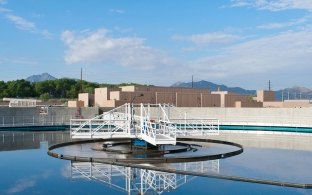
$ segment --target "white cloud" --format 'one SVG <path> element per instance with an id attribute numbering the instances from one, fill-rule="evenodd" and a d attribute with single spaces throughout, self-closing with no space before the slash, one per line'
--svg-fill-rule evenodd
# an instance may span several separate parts
<path id="1" fill-rule="evenodd" d="M 126 12 L 124 10 L 120 9 L 110 9 L 109 12 L 114 13 L 120 14 L 124 14 Z"/>
<path id="2" fill-rule="evenodd" d="M 254 7 L 258 9 L 264 10 L 277 11 L 294 9 L 298 9 L 312 11 L 312 1 L 310 0 L 233 0 L 230 2 L 232 2 L 231 6 L 234 7 Z"/>
<path id="3" fill-rule="evenodd" d="M 310 21 L 311 17 L 312 16 L 305 16 L 307 17 L 303 17 L 295 20 L 292 20 L 288 22 L 275 23 L 271 23 L 263 25 L 258 26 L 258 28 L 265 29 L 278 29 L 290 27 L 301 25 L 302 25 Z"/>
<path id="4" fill-rule="evenodd" d="M 13 194 L 20 193 L 30 188 L 34 187 L 37 183 L 39 181 L 43 179 L 46 179 L 50 177 L 52 173 L 52 171 L 51 170 L 47 170 L 43 172 L 39 175 L 34 175 L 24 178 L 17 180 L 13 186 L 6 190 L 7 193 L 9 194 Z"/>
<path id="5" fill-rule="evenodd" d="M 7 13 L 12 12 L 12 10 L 1 7 L 0 8 L 0 13 Z"/>
<path id="6" fill-rule="evenodd" d="M 176 35 L 172 37 L 173 40 L 184 41 L 190 41 L 195 44 L 199 46 L 200 45 L 219 44 L 219 43 L 223 44 L 225 43 L 229 43 L 236 40 L 240 38 L 240 37 L 236 35 L 219 32 L 215 32 L 213 33 L 195 34 L 187 36 L 180 35 Z"/>
<path id="7" fill-rule="evenodd" d="M 110 32 L 106 29 L 101 29 L 94 32 L 80 33 L 78 34 L 71 31 L 64 31 L 60 37 L 68 48 L 65 52 L 65 59 L 66 63 L 72 64 L 77 63 L 98 64 L 113 63 L 113 64 L 142 69 L 151 69 L 160 66 L 171 64 L 174 62 L 163 52 L 145 45 L 144 39 L 135 37 L 122 37 L 116 38 L 108 36 Z"/>
<path id="8" fill-rule="evenodd" d="M 17 16 L 12 14 L 8 14 L 7 13 L 6 18 L 9 20 L 14 23 L 17 28 L 24 30 L 35 31 L 36 29 L 36 25 L 34 23 L 27 20 L 19 16 Z"/>
<path id="9" fill-rule="evenodd" d="M 8 192 L 6 193 L 11 194 L 18 193 L 22 192 L 27 189 L 30 188 L 34 187 L 36 183 L 36 182 L 37 181 L 32 178 L 27 178 L 19 180 L 15 183 L 15 185 L 6 191 Z"/>
<path id="10" fill-rule="evenodd" d="M 7 20 L 8 20 L 16 26 L 16 28 L 29 32 L 37 34 L 39 34 L 45 38 L 47 38 L 49 39 L 53 37 L 52 33 L 51 33 L 47 30 L 43 29 L 39 29 L 34 22 L 32 22 L 22 17 L 16 15 L 12 13 L 14 11 L 5 8 L 1 8 L 0 6 L 0 13 L 2 13 Z"/>
<path id="11" fill-rule="evenodd" d="M 193 61 L 188 64 L 189 68 L 196 71 L 200 75 L 205 75 L 206 77 L 211 77 L 215 78 L 226 77 L 237 75 L 257 74 L 273 72 L 277 73 L 281 70 L 294 69 L 302 70 L 303 69 L 311 69 L 310 67 L 312 59 L 312 31 L 289 32 L 269 37 L 257 39 L 226 48 L 221 54 L 202 58 Z"/>
<path id="12" fill-rule="evenodd" d="M 0 58 L 0 64 L 11 64 L 26 65 L 36 65 L 39 63 L 36 61 L 24 58 L 16 58 L 12 59 L 6 58 Z"/>

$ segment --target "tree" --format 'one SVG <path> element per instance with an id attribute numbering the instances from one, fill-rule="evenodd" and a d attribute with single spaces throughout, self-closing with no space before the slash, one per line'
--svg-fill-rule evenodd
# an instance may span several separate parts
<path id="1" fill-rule="evenodd" d="M 0 98 L 8 97 L 7 89 L 7 85 L 4 81 L 0 81 Z"/>

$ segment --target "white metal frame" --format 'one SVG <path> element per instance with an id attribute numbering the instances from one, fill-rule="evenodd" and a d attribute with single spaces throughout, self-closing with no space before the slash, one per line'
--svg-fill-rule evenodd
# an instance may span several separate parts
<path id="1" fill-rule="evenodd" d="M 157 145 L 170 144 L 175 145 L 177 136 L 207 135 L 208 134 L 219 134 L 219 120 L 215 119 L 193 119 L 185 115 L 185 117 L 180 119 L 169 119 L 169 112 L 171 108 L 167 105 L 155 104 L 144 104 L 134 105 L 128 103 L 109 111 L 91 119 L 71 119 L 70 124 L 71 138 L 138 138 L 146 141 L 153 145 Z M 151 111 L 152 107 L 158 109 L 157 117 L 151 118 Z M 134 115 L 134 109 L 140 113 L 139 115 Z"/>
<path id="2" fill-rule="evenodd" d="M 183 175 L 172 173 L 168 173 L 159 171 L 155 171 L 146 169 L 142 169 L 97 163 L 87 162 L 71 162 L 71 176 L 73 179 L 77 179 L 96 180 L 108 185 L 109 186 L 122 191 L 130 193 L 133 192 L 138 192 L 143 195 L 150 192 L 154 192 L 158 194 L 168 191 L 176 189 L 196 177 L 194 176 Z M 193 162 L 187 163 L 181 163 L 175 164 L 176 168 L 180 170 L 198 172 L 208 172 L 219 173 L 219 160 L 214 160 L 212 161 Z"/>

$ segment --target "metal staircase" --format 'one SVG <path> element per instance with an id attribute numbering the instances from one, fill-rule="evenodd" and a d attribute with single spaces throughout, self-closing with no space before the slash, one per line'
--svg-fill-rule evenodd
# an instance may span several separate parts
<path id="1" fill-rule="evenodd" d="M 90 119 L 71 119 L 70 126 L 71 137 L 74 139 L 111 138 L 137 138 L 142 139 L 151 144 L 156 146 L 157 145 L 169 144 L 176 145 L 176 136 L 189 136 L 211 134 L 219 134 L 219 122 L 217 119 L 199 118 L 196 119 L 188 117 L 184 113 L 184 117 L 170 118 L 170 112 L 174 111 L 173 107 L 168 105 L 154 104 L 138 104 L 134 105 L 128 103 Z M 181 113 L 177 113 L 176 116 L 181 116 Z"/>

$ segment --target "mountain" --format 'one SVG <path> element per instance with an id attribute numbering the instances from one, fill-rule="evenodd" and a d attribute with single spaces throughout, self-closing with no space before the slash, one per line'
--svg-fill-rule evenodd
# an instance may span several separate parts
<path id="1" fill-rule="evenodd" d="M 289 100 L 296 99 L 312 99 L 312 89 L 304 87 L 300 87 L 296 86 L 295 87 L 287 88 L 275 91 L 275 98 L 277 101 L 286 100 L 291 99 Z M 193 87 L 196 88 L 207 88 L 212 91 L 216 91 L 219 89 L 222 91 L 229 91 L 234 93 L 252 95 L 256 95 L 256 90 L 247 90 L 240 87 L 229 87 L 225 85 L 221 85 L 217 84 L 207 81 L 201 80 L 203 81 L 193 82 Z M 170 87 L 192 87 L 192 82 L 178 82 L 174 84 Z"/>
<path id="2" fill-rule="evenodd" d="M 207 81 L 202 80 L 202 81 L 193 82 L 193 87 L 196 88 L 207 88 L 212 91 L 216 91 L 218 90 L 223 91 L 227 91 L 240 94 L 254 95 L 256 94 L 256 90 L 247 90 L 240 87 L 227 87 L 227 86 L 222 84 L 222 85 L 217 84 Z M 174 84 L 170 87 L 192 87 L 192 82 L 178 82 Z"/>
<path id="3" fill-rule="evenodd" d="M 33 75 L 26 78 L 26 80 L 32 83 L 35 82 L 37 82 L 49 80 L 54 80 L 58 79 L 54 77 L 47 73 L 43 73 L 39 75 Z"/>
<path id="4" fill-rule="evenodd" d="M 294 86 L 296 87 L 282 89 L 277 91 L 276 92 L 276 99 L 280 100 L 297 99 L 312 99 L 312 89 L 306 88 L 307 87 L 302 87 Z"/>

